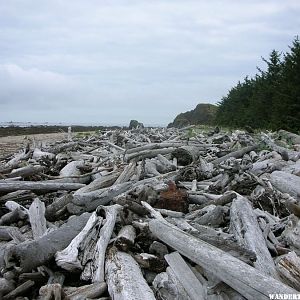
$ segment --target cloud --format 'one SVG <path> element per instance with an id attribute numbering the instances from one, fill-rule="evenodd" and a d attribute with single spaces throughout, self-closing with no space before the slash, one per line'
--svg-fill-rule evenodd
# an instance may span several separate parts
<path id="1" fill-rule="evenodd" d="M 255 75 L 257 65 L 262 66 L 261 56 L 267 57 L 273 48 L 282 51 L 286 51 L 294 36 L 299 33 L 300 23 L 298 16 L 300 9 L 300 3 L 296 0 L 279 1 L 279 0 L 254 1 L 220 0 L 208 2 L 195 0 L 179 1 L 156 0 L 150 1 L 105 0 L 43 1 L 31 0 L 25 1 L 12 0 L 8 2 L 0 2 L 0 116 L 1 120 L 27 118 L 28 121 L 82 121 L 127 123 L 130 118 L 138 118 L 147 123 L 153 122 L 166 124 L 179 112 L 192 109 L 196 104 L 202 101 L 215 103 L 225 94 L 232 85 L 247 75 Z M 18 108 L 26 109 L 26 116 Z"/>

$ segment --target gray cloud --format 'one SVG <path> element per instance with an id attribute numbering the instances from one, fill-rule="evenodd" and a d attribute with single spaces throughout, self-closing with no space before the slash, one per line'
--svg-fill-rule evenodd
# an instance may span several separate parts
<path id="1" fill-rule="evenodd" d="M 22 121 L 125 123 L 131 118 L 136 118 L 148 124 L 166 124 L 179 112 L 192 109 L 199 102 L 215 103 L 221 99 L 232 85 L 247 75 L 255 75 L 256 66 L 262 66 L 261 56 L 267 57 L 273 48 L 282 51 L 286 51 L 294 36 L 299 33 L 300 21 L 298 17 L 300 10 L 300 4 L 298 0 L 239 1 L 235 0 L 199 1 L 160 0 L 148 1 L 102 0 L 46 1 L 30 0 L 24 1 L 13 0 L 0 2 L 0 120 L 7 121 L 11 120 Z"/>

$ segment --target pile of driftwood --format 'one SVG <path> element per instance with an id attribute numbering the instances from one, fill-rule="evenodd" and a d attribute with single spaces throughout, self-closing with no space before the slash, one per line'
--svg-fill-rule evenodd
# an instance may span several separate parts
<path id="1" fill-rule="evenodd" d="M 0 159 L 0 270 L 0 299 L 146 299 L 269 299 L 269 295 L 278 293 L 297 294 L 300 289 L 300 183 L 300 136 L 283 131 L 272 133 L 249 134 L 241 131 L 221 132 L 217 128 L 209 132 L 200 132 L 192 128 L 181 129 L 147 128 L 143 129 L 105 131 L 79 139 L 73 138 L 53 144 L 39 145 L 33 142 L 20 152 Z"/>

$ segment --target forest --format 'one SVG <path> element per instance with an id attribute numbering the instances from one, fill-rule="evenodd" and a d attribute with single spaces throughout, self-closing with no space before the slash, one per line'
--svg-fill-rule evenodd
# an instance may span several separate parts
<path id="1" fill-rule="evenodd" d="M 275 50 L 271 52 L 268 59 L 262 58 L 266 65 L 266 71 L 257 67 L 258 73 L 251 79 L 248 75 L 243 81 L 239 81 L 236 86 L 232 87 L 226 96 L 222 98 L 218 105 L 218 110 L 216 116 L 216 124 L 228 127 L 241 127 L 250 126 L 254 129 L 268 129 L 273 130 L 284 129 L 294 132 L 298 132 L 300 128 L 300 42 L 298 37 L 296 37 L 286 53 L 281 53 Z"/>

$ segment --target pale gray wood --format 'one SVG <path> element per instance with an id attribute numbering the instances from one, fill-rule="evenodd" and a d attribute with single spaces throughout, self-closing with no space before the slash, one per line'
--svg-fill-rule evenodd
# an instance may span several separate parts
<path id="1" fill-rule="evenodd" d="M 38 238 L 44 235 L 47 230 L 46 220 L 45 215 L 45 204 L 37 198 L 35 198 L 30 207 L 28 212 L 34 240 L 35 239 L 39 239 Z"/>
<path id="2" fill-rule="evenodd" d="M 226 283 L 245 297 L 249 299 L 264 299 L 269 300 L 269 294 L 274 293 L 296 293 L 296 291 L 277 280 L 248 265 L 217 248 L 204 242 L 199 239 L 194 237 L 189 234 L 182 231 L 164 220 L 155 219 L 150 221 L 149 224 L 150 231 L 161 240 L 194 262 L 210 270 L 213 274 Z"/>
<path id="3" fill-rule="evenodd" d="M 84 184 L 78 183 L 69 183 L 49 181 L 43 181 L 39 182 L 31 181 L 23 181 L 21 182 L 9 182 L 1 183 L 0 181 L 0 192 L 9 192 L 22 190 L 43 191 L 49 191 L 68 190 L 76 190 L 84 186 Z"/>
<path id="4" fill-rule="evenodd" d="M 105 215 L 105 222 L 100 231 L 100 236 L 98 240 L 96 245 L 94 258 L 93 265 L 92 282 L 100 282 L 104 281 L 105 269 L 104 271 L 105 265 L 105 257 L 106 249 L 111 238 L 112 233 L 115 225 L 117 216 L 121 206 L 116 204 L 111 206 L 106 207 L 104 206 L 100 208 L 104 211 Z"/>
<path id="5" fill-rule="evenodd" d="M 104 294 L 104 293 L 107 289 L 107 284 L 104 282 L 97 282 L 95 283 L 78 287 L 70 289 L 64 287 L 64 291 L 67 296 L 68 300 L 81 300 L 89 298 L 95 299 L 95 298 L 100 296 Z"/>
<path id="6" fill-rule="evenodd" d="M 117 236 L 114 242 L 114 245 L 121 251 L 127 252 L 131 247 L 133 247 L 136 236 L 136 232 L 135 228 L 131 225 L 126 225 L 122 227 Z"/>
<path id="7" fill-rule="evenodd" d="M 123 183 L 129 181 L 131 177 L 135 174 L 136 170 L 136 164 L 135 162 L 131 162 L 126 166 L 125 167 L 123 171 L 117 179 L 114 184 L 118 184 Z"/>
<path id="8" fill-rule="evenodd" d="M 258 223 L 256 215 L 253 210 L 252 206 L 249 201 L 245 198 L 238 194 L 237 193 L 237 198 L 233 200 L 231 207 L 230 214 L 230 231 L 232 232 L 239 243 L 255 253 L 257 258 L 254 264 L 256 268 L 267 275 L 268 275 L 278 279 L 278 275 L 275 266 L 274 262 L 268 249 L 262 232 Z"/>
<path id="9" fill-rule="evenodd" d="M 216 165 L 232 157 L 236 158 L 240 158 L 245 154 L 250 152 L 258 148 L 259 145 L 258 144 L 254 144 L 256 145 L 249 146 L 236 151 L 230 153 L 226 155 L 216 159 L 210 162 L 213 163 L 215 165 Z"/>
<path id="10" fill-rule="evenodd" d="M 116 248 L 111 248 L 108 254 L 105 265 L 105 275 L 109 293 L 112 299 L 117 300 L 154 300 L 156 299 L 151 289 L 148 285 L 143 277 L 141 270 L 137 262 L 127 253 L 116 250 Z"/>
<path id="11" fill-rule="evenodd" d="M 276 265 L 278 271 L 281 276 L 288 285 L 294 288 L 299 291 L 300 291 L 300 259 L 294 251 L 291 252 L 278 258 Z"/>
<path id="12" fill-rule="evenodd" d="M 196 277 L 192 271 L 178 252 L 174 252 L 172 253 L 164 256 L 167 262 L 173 271 L 174 271 L 175 275 L 182 285 L 186 291 L 189 297 L 194 300 L 201 300 L 205 299 L 205 291 L 202 285 L 198 279 Z"/>
<path id="13" fill-rule="evenodd" d="M 281 171 L 274 171 L 270 177 L 270 183 L 280 191 L 284 193 L 288 193 L 290 196 L 295 197 L 295 198 L 300 197 L 300 177 L 295 175 L 291 174 Z"/>
<path id="14" fill-rule="evenodd" d="M 50 260 L 54 256 L 56 252 L 61 250 L 68 246 L 74 237 L 82 230 L 90 216 L 89 212 L 79 216 L 71 217 L 66 223 L 59 228 L 33 241 L 27 241 L 11 247 L 7 253 L 6 258 L 6 267 L 8 268 L 17 266 L 18 270 L 21 272 L 26 272 L 30 271 L 35 268 L 44 264 Z"/>
<path id="15" fill-rule="evenodd" d="M 94 211 L 90 217 L 86 224 L 82 230 L 71 242 L 66 248 L 60 251 L 59 251 L 55 254 L 55 258 L 57 265 L 68 271 L 72 272 L 83 269 L 81 262 L 78 258 L 79 247 L 83 241 L 95 225 L 101 226 L 102 220 L 102 218 L 97 216 L 97 215 Z"/>

